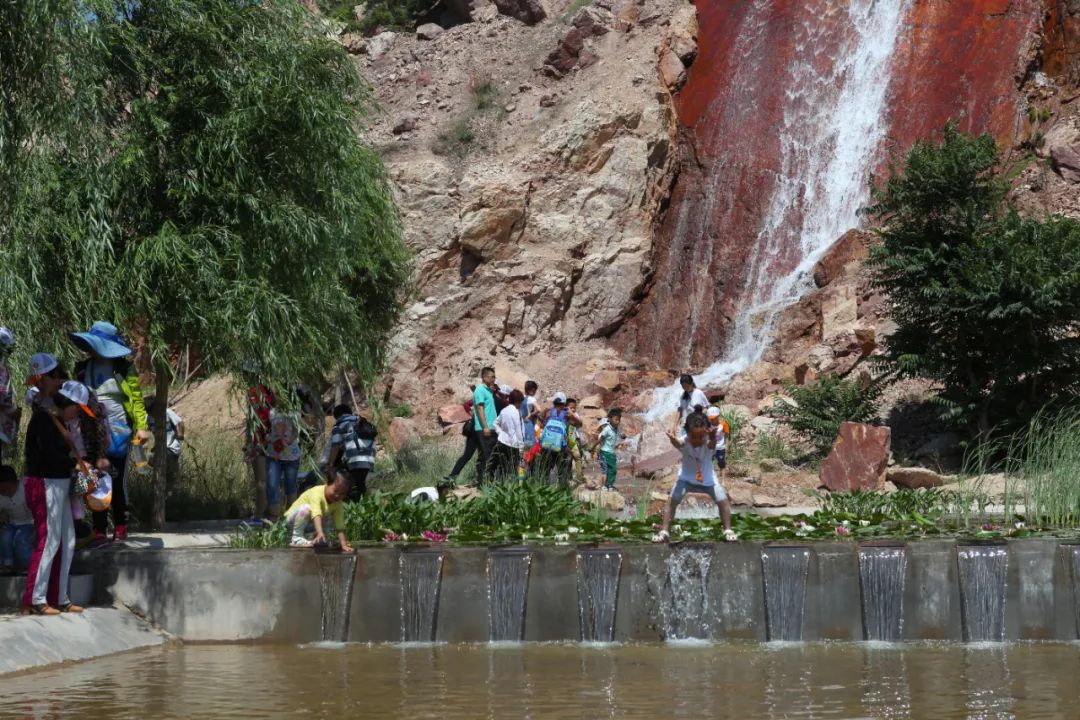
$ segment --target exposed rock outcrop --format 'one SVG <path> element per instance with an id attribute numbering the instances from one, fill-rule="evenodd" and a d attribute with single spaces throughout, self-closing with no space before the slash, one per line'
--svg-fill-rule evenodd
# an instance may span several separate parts
<path id="1" fill-rule="evenodd" d="M 822 463 L 819 474 L 822 486 L 833 492 L 875 489 L 881 489 L 890 455 L 891 433 L 889 428 L 856 423 L 843 423 L 831 452 Z"/>

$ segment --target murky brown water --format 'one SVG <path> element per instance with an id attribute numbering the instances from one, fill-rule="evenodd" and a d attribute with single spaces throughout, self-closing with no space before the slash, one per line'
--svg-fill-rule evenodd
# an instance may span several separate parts
<path id="1" fill-rule="evenodd" d="M 774 647 L 757 645 L 584 647 L 571 645 L 387 647 L 183 646 L 130 654 L 0 680 L 0 718 L 49 718 L 282 718 L 286 717 L 439 719 L 702 718 L 908 718 L 915 719 L 1080 718 L 1080 645 L 1024 644 L 990 647 L 952 645 L 872 646 L 856 644 L 812 644 Z"/>

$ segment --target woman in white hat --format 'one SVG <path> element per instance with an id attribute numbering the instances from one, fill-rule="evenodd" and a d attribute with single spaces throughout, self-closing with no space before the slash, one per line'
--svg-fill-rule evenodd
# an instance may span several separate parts
<path id="1" fill-rule="evenodd" d="M 75 451 L 72 439 L 65 428 L 65 424 L 76 419 L 81 412 L 93 416 L 88 406 L 90 392 L 80 383 L 66 380 L 55 394 L 50 408 L 43 402 L 35 403 L 26 434 L 25 461 L 25 497 L 35 525 L 35 545 L 31 558 L 22 603 L 23 614 L 56 615 L 62 612 L 81 613 L 83 609 L 69 601 L 68 584 L 75 542 L 74 523 L 70 501 L 72 475 L 76 462 Z M 49 582 L 57 556 L 60 562 L 56 585 Z M 42 392 L 53 391 L 48 385 Z"/>

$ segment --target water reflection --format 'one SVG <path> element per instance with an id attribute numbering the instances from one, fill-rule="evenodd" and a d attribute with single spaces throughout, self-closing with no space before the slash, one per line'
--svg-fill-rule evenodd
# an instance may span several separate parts
<path id="1" fill-rule="evenodd" d="M 779 644 L 717 645 L 685 642 L 665 645 L 582 646 L 578 645 L 422 646 L 190 646 L 163 648 L 0 680 L 0 716 L 49 720 L 74 719 L 177 718 L 382 717 L 415 720 L 614 718 L 834 718 L 998 720 L 1004 718 L 1080 718 L 1075 678 L 1080 671 L 1080 653 L 1070 644 L 955 645 Z"/>

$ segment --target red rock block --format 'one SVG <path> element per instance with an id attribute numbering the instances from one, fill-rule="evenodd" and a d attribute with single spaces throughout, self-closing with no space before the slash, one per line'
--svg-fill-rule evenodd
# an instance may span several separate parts
<path id="1" fill-rule="evenodd" d="M 819 473 L 822 486 L 833 492 L 839 492 L 863 489 L 880 489 L 890 456 L 891 446 L 891 432 L 889 428 L 846 422 L 841 425 L 839 434 L 829 455 L 822 464 Z"/>
<path id="2" fill-rule="evenodd" d="M 451 425 L 463 423 L 470 419 L 470 413 L 464 408 L 462 404 L 455 404 L 442 407 L 438 412 L 438 418 L 440 423 L 444 425 Z"/>
<path id="3" fill-rule="evenodd" d="M 868 247 L 870 236 L 866 233 L 856 230 L 849 230 L 828 249 L 815 266 L 813 276 L 815 284 L 819 288 L 828 285 L 841 276 L 850 264 L 864 260 L 869 252 Z"/>

